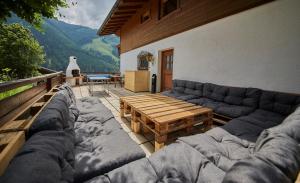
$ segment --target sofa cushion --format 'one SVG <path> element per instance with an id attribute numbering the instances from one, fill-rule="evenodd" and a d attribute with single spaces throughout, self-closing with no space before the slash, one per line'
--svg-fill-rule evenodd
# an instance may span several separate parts
<path id="1" fill-rule="evenodd" d="M 192 95 L 200 97 L 202 96 L 203 84 L 198 82 L 191 81 L 187 81 L 186 84 L 184 92 L 185 94 Z"/>
<path id="2" fill-rule="evenodd" d="M 249 142 L 245 140 L 240 139 L 237 137 L 229 133 L 221 128 L 216 127 L 203 134 L 199 134 L 186 137 L 182 137 L 177 141 L 181 141 L 187 144 L 196 149 L 208 159 L 214 163 L 217 167 L 224 171 L 226 171 L 238 160 L 246 158 L 253 152 L 254 144 Z"/>
<path id="3" fill-rule="evenodd" d="M 24 145 L 20 151 L 13 159 L 10 163 L 4 175 L 0 176 L 0 183 L 15 183 L 19 182 L 26 183 L 38 182 L 53 183 L 72 183 L 74 179 L 74 172 L 72 167 L 65 158 L 66 152 L 68 151 L 69 143 L 75 143 L 66 138 L 64 131 L 42 131 L 33 135 Z"/>
<path id="4" fill-rule="evenodd" d="M 174 98 L 185 101 L 197 98 L 199 96 L 193 95 L 178 95 Z"/>
<path id="5" fill-rule="evenodd" d="M 284 120 L 285 116 L 280 115 L 280 114 L 263 110 L 259 109 L 258 109 L 246 116 L 243 116 L 238 119 L 241 119 L 257 125 L 260 126 L 265 129 L 275 126 L 279 124 Z"/>
<path id="6" fill-rule="evenodd" d="M 96 98 L 89 97 L 78 100 L 77 104 L 80 111 L 80 115 L 75 125 L 76 138 L 75 149 L 75 182 L 83 182 L 97 176 L 101 175 L 132 161 L 145 157 L 145 154 L 142 150 L 128 135 L 121 127 L 118 121 L 116 121 L 111 112 Z"/>
<path id="7" fill-rule="evenodd" d="M 204 97 L 218 101 L 224 101 L 224 99 L 228 91 L 228 87 L 214 84 L 210 83 L 205 83 L 203 87 L 203 95 Z"/>
<path id="8" fill-rule="evenodd" d="M 259 108 L 265 110 L 273 112 L 286 116 L 293 112 L 298 106 L 300 103 L 300 96 L 289 94 L 282 93 L 269 91 L 263 91 L 261 97 L 260 96 Z"/>
<path id="9" fill-rule="evenodd" d="M 258 103 L 261 91 L 258 89 L 254 88 L 250 88 L 232 87 L 228 87 L 228 92 L 225 98 L 224 97 L 224 102 L 226 102 L 228 104 L 243 106 L 248 106 L 254 108 L 258 107 Z"/>
<path id="10" fill-rule="evenodd" d="M 204 98 L 199 98 L 193 99 L 186 101 L 194 104 L 203 105 L 205 103 L 210 102 L 214 102 L 214 100 L 206 98 L 202 97 Z"/>
<path id="11" fill-rule="evenodd" d="M 133 162 L 110 172 L 104 176 L 96 177 L 86 183 L 115 183 L 119 182 L 126 183 L 152 183 L 156 182 L 175 183 L 184 183 L 201 182 L 207 182 L 220 183 L 225 175 L 225 172 L 218 168 L 208 159 L 203 155 L 189 145 L 182 142 L 177 142 L 171 144 L 150 156 L 149 159 L 144 158 Z"/>
<path id="12" fill-rule="evenodd" d="M 233 105 L 229 105 L 225 103 L 223 103 L 219 105 L 215 110 L 216 113 L 223 115 L 228 117 L 235 118 L 246 115 L 254 111 L 254 108 L 245 106 Z"/>
<path id="13" fill-rule="evenodd" d="M 272 128 L 266 129 L 260 136 L 257 143 L 261 140 L 268 136 L 271 133 L 282 133 L 287 135 L 292 138 L 300 144 L 300 133 L 299 135 L 300 127 L 300 107 L 298 107 L 295 111 L 295 112 L 288 116 L 281 124 L 276 126 Z"/>
<path id="14" fill-rule="evenodd" d="M 29 130 L 29 136 L 30 136 L 40 131 L 47 130 L 62 130 L 69 127 L 70 124 L 72 123 L 69 115 L 69 110 L 66 97 L 63 94 L 57 93 L 47 105 L 41 112 L 34 121 L 32 125 Z"/>
<path id="15" fill-rule="evenodd" d="M 223 126 L 219 127 L 225 130 L 231 134 L 239 138 L 252 142 L 256 142 L 256 141 L 260 134 L 265 128 L 262 128 L 262 127 L 252 123 L 243 120 L 239 118 L 234 118 L 236 119 L 233 119 Z"/>

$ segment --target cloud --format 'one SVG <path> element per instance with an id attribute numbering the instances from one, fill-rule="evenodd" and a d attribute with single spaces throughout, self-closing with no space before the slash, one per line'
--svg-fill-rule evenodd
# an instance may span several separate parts
<path id="1" fill-rule="evenodd" d="M 61 8 L 60 7 L 59 12 L 62 16 L 58 16 L 58 19 L 65 22 L 89 27 L 93 28 L 98 29 L 105 19 L 114 4 L 116 0 L 67 0 L 68 4 L 69 4 L 69 8 Z M 72 2 L 77 3 L 73 7 Z"/>

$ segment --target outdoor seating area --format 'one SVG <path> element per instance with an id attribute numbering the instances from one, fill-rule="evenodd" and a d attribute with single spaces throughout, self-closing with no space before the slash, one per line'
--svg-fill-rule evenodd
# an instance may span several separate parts
<path id="1" fill-rule="evenodd" d="M 42 18 L 46 13 L 45 35 L 36 37 L 59 42 L 41 46 L 31 37 L 36 33 L 18 23 L 0 24 L 3 29 L 0 38 L 2 44 L 11 39 L 16 41 L 7 45 L 2 53 L 2 63 L 9 62 L 5 69 L 0 68 L 0 183 L 300 183 L 300 36 L 300 0 L 273 0 L 225 0 L 221 1 L 203 0 L 128 0 L 73 2 L 60 0 L 44 5 L 31 13 L 22 11 L 40 3 L 26 2 L 25 7 L 17 1 L 12 4 L 21 8 L 10 7 L 10 3 L 2 3 L 7 10 L 17 14 L 4 13 L 3 20 L 14 18 L 24 19 L 33 28 L 39 28 L 39 23 L 35 17 Z M 25 46 L 34 49 L 33 56 L 25 55 L 24 73 L 18 62 L 23 57 L 13 54 L 17 49 L 21 53 Z M 74 19 L 88 23 L 90 27 L 77 24 Z M 69 8 L 69 18 L 59 11 Z M 52 21 L 55 12 L 62 17 Z M 55 53 L 49 49 L 55 45 Z M 21 36 L 22 32 L 33 35 Z M 39 62 L 29 66 L 31 61 Z M 94 28 L 101 22 L 99 29 Z M 81 8 L 85 8 L 86 16 Z M 66 60 L 60 61 L 60 56 Z"/>

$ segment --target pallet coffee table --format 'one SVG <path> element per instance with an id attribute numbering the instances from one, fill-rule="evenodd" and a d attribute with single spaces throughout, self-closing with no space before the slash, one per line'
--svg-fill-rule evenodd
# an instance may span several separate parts
<path id="1" fill-rule="evenodd" d="M 169 133 L 183 129 L 186 129 L 187 133 L 192 131 L 194 125 L 199 123 L 203 123 L 207 129 L 210 129 L 212 124 L 212 119 L 213 113 L 212 109 L 193 104 L 183 101 L 169 97 L 157 94 L 151 94 L 147 95 L 142 95 L 122 97 L 120 99 L 120 113 L 121 117 L 124 117 L 124 114 L 131 114 L 131 128 L 135 133 L 139 133 L 141 128 L 141 124 L 148 130 L 155 134 L 155 151 L 163 147 L 167 141 L 167 137 Z"/>

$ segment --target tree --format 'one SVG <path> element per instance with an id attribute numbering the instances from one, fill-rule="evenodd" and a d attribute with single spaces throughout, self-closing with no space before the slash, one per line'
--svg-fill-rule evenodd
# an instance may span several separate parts
<path id="1" fill-rule="evenodd" d="M 11 69 L 10 74 L 14 73 L 18 78 L 23 78 L 38 75 L 38 69 L 40 65 L 44 62 L 45 58 L 43 47 L 39 45 L 38 41 L 34 39 L 34 38 L 30 31 L 26 28 L 19 24 L 14 23 L 9 25 L 4 24 L 0 24 L 0 65 L 1 69 L 7 68 Z"/>
<path id="2" fill-rule="evenodd" d="M 55 18 L 55 14 L 59 7 L 67 7 L 67 5 L 66 0 L 1 0 L 0 3 L 0 21 L 6 21 L 6 18 L 11 16 L 14 12 L 17 16 L 25 20 L 36 27 L 36 28 L 40 28 L 41 27 L 42 17 L 51 18 Z"/>

